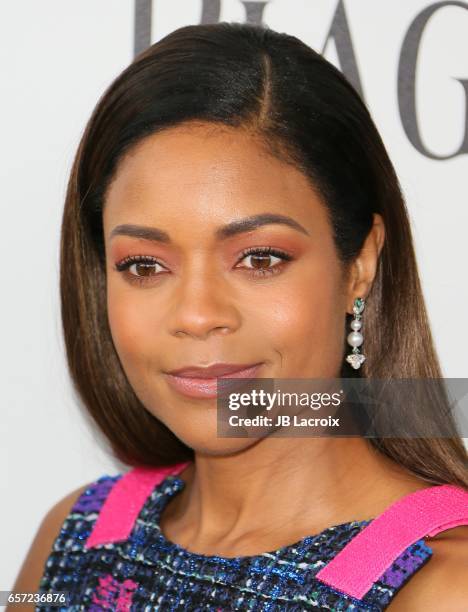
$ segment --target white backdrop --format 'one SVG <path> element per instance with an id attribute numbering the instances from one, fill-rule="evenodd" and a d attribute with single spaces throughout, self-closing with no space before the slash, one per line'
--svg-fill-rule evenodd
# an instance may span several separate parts
<path id="1" fill-rule="evenodd" d="M 51 505 L 73 489 L 106 473 L 116 473 L 123 468 L 112 461 L 81 415 L 67 376 L 59 319 L 58 256 L 60 221 L 68 172 L 84 125 L 104 88 L 127 66 L 137 51 L 179 26 L 211 20 L 263 22 L 275 29 L 294 34 L 324 55 L 358 83 L 395 165 L 407 199 L 426 301 L 445 377 L 468 377 L 467 273 L 468 255 L 468 207 L 466 181 L 468 170 L 468 2 L 410 0 L 270 0 L 262 3 L 237 0 L 54 0 L 3 0 L 0 4 L 1 139 L 1 250 L 2 264 L 0 314 L 2 323 L 0 403 L 1 521 L 0 590 L 9 590 L 39 522 Z"/>

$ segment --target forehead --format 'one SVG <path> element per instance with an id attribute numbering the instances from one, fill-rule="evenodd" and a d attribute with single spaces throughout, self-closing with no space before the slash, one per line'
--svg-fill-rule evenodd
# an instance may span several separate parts
<path id="1" fill-rule="evenodd" d="M 324 212 L 318 195 L 307 177 L 293 165 L 273 156 L 259 137 L 245 129 L 211 124 L 193 123 L 169 128 L 145 138 L 130 150 L 120 161 L 105 198 L 104 217 L 110 222 L 137 221 L 148 221 L 155 215 L 175 220 L 205 220 L 220 223 L 229 218 L 268 211 L 278 212 L 305 217 Z"/>

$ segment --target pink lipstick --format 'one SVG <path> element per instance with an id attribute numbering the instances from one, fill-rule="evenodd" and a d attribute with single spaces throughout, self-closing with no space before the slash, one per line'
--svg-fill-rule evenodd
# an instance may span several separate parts
<path id="1" fill-rule="evenodd" d="M 186 396 L 197 398 L 212 399 L 217 397 L 217 379 L 227 379 L 234 378 L 238 379 L 251 378 L 257 378 L 257 374 L 263 363 L 249 364 L 238 364 L 218 363 L 208 367 L 188 366 L 167 372 L 165 372 L 166 379 L 172 388 Z M 227 385 L 223 383 L 222 390 L 227 389 Z"/>

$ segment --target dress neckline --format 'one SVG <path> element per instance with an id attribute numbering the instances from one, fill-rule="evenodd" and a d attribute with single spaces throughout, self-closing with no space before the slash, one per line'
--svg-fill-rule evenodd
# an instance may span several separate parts
<path id="1" fill-rule="evenodd" d="M 232 557 L 217 555 L 208 555 L 190 551 L 166 537 L 161 529 L 160 522 L 161 515 L 169 501 L 185 487 L 185 481 L 175 473 L 166 477 L 156 488 L 158 501 L 153 518 L 153 524 L 157 530 L 158 543 L 169 553 L 183 556 L 194 560 L 222 562 L 228 563 L 254 560 L 261 557 L 268 556 L 280 558 L 289 552 L 293 552 L 297 549 L 307 548 L 328 539 L 332 534 L 348 532 L 354 536 L 366 526 L 371 523 L 373 519 L 348 521 L 327 527 L 316 534 L 309 534 L 296 541 L 273 550 L 263 552 L 252 555 L 237 555 Z"/>

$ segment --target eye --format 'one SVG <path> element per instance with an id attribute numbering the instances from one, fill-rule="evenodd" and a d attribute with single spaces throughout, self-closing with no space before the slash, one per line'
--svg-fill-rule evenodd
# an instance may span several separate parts
<path id="1" fill-rule="evenodd" d="M 280 250 L 269 247 L 254 247 L 244 251 L 241 260 L 250 260 L 251 265 L 245 266 L 254 276 L 262 276 L 275 274 L 280 272 L 284 262 L 292 260 L 292 256 Z M 272 258 L 280 261 L 275 263 L 271 265 Z"/>
<path id="2" fill-rule="evenodd" d="M 264 276 L 276 274 L 280 272 L 284 262 L 292 260 L 292 256 L 280 250 L 269 247 L 254 247 L 244 251 L 239 261 L 250 260 L 250 265 L 242 267 L 247 270 L 254 276 Z M 125 274 L 129 281 L 140 285 L 152 281 L 153 278 L 161 275 L 166 269 L 153 257 L 141 255 L 129 256 L 114 265 L 116 270 Z M 274 259 L 278 260 L 272 264 Z"/>
<path id="3" fill-rule="evenodd" d="M 115 264 L 115 269 L 120 272 L 124 272 L 131 282 L 135 282 L 141 284 L 150 281 L 155 276 L 161 274 L 154 268 L 158 266 L 164 270 L 163 266 L 155 259 L 152 257 L 139 255 L 137 256 L 129 256 Z"/>

